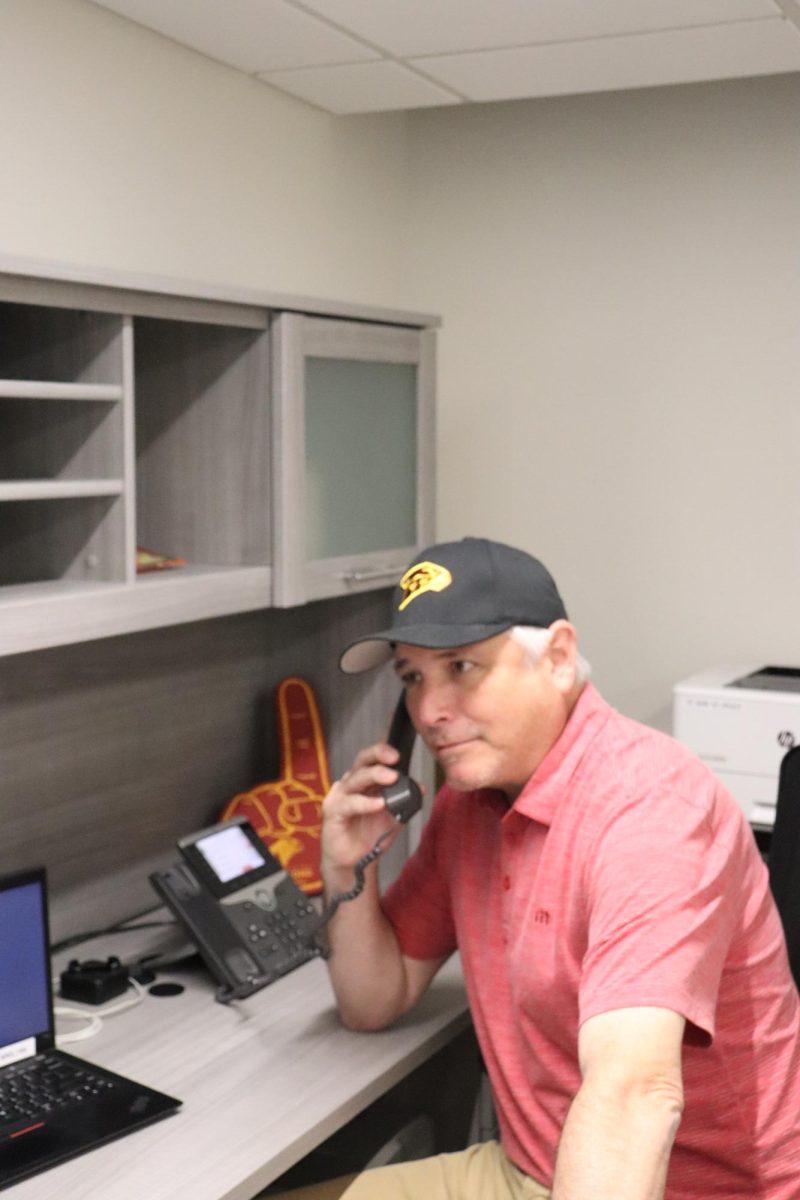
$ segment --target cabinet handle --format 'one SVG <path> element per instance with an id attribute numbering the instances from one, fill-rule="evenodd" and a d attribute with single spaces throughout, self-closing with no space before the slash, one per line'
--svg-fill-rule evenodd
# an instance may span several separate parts
<path id="1" fill-rule="evenodd" d="M 354 571 L 341 574 L 338 578 L 347 583 L 356 583 L 386 579 L 392 579 L 396 578 L 399 568 L 395 566 L 369 571 Z"/>

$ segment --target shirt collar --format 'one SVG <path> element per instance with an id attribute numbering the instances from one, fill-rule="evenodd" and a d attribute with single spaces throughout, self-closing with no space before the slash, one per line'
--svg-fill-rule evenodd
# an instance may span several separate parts
<path id="1" fill-rule="evenodd" d="M 609 719 L 612 710 L 591 684 L 585 684 L 560 736 L 530 778 L 513 805 L 513 811 L 549 826 L 552 822 L 559 801 L 566 785 L 578 766 L 588 747 Z"/>

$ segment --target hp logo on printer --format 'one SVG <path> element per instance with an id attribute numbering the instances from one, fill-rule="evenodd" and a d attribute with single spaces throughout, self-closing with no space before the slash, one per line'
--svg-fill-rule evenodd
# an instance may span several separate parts
<path id="1" fill-rule="evenodd" d="M 791 749 L 795 744 L 795 735 L 789 730 L 783 730 L 778 733 L 777 740 L 779 745 L 787 749 Z"/>

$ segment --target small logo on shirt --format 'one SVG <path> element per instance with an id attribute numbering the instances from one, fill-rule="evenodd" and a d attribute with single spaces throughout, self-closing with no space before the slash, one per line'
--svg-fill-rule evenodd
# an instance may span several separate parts
<path id="1" fill-rule="evenodd" d="M 551 916 L 549 911 L 542 909 L 537 909 L 534 915 L 534 922 L 538 924 L 546 925 L 550 923 Z"/>

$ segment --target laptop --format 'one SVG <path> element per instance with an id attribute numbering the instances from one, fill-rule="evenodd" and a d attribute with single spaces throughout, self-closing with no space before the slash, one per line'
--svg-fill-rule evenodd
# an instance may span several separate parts
<path id="1" fill-rule="evenodd" d="M 56 1049 L 50 962 L 45 868 L 35 868 L 0 877 L 0 1189 L 150 1123 L 176 1110 L 182 1102 Z"/>

